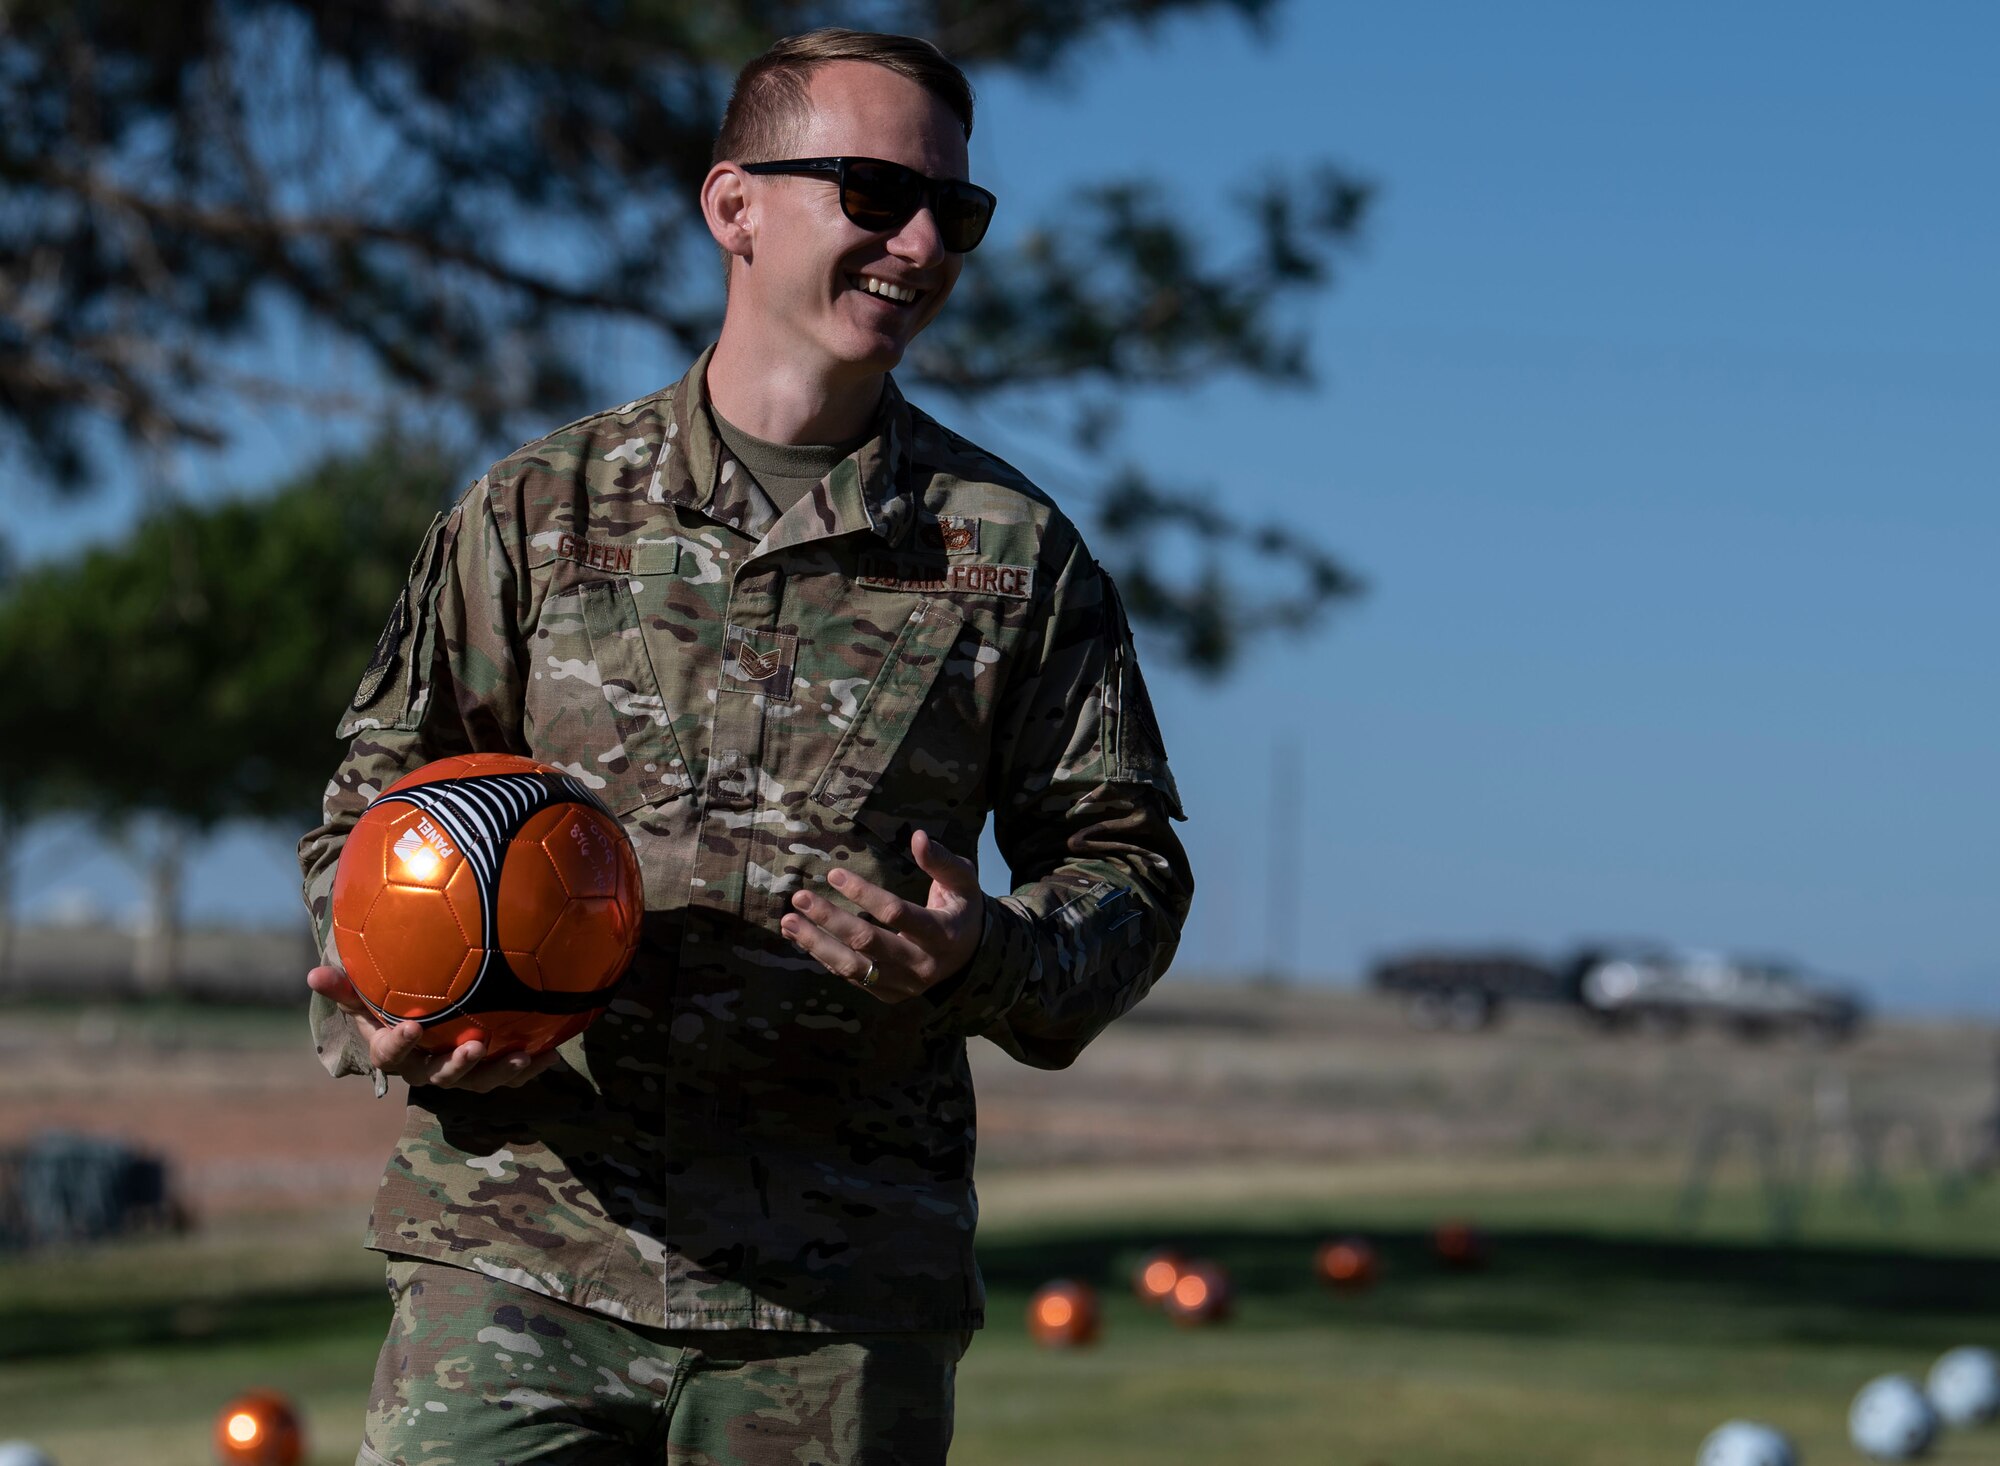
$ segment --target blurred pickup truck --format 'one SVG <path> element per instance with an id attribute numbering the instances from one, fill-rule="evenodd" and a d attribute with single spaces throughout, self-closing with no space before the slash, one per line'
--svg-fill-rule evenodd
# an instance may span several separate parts
<path id="1" fill-rule="evenodd" d="M 1722 1027 L 1748 1040 L 1791 1034 L 1836 1043 L 1854 1036 L 1866 1014 L 1859 995 L 1808 976 L 1791 964 L 1772 960 L 1745 960 L 1636 943 L 1585 947 L 1559 963 L 1511 950 L 1420 951 L 1381 960 L 1370 971 L 1371 986 L 1401 998 L 1410 1022 L 1419 1028 L 1473 1031 L 1490 1026 L 1508 1004 L 1522 1002 L 1569 1006 L 1607 1030 L 1630 1028 L 1675 1035 L 1699 1023 Z"/>

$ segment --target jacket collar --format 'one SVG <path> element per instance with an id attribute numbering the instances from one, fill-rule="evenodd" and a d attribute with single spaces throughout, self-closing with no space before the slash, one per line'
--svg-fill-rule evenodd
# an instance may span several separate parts
<path id="1" fill-rule="evenodd" d="M 916 519 L 916 497 L 911 481 L 912 411 L 892 379 L 885 379 L 877 433 L 834 469 L 802 502 L 780 519 L 767 496 L 727 450 L 713 426 L 705 384 L 706 369 L 715 349 L 711 344 L 667 395 L 665 437 L 648 492 L 649 500 L 688 508 L 759 540 L 755 554 L 813 540 L 868 531 L 896 548 L 908 541 Z"/>

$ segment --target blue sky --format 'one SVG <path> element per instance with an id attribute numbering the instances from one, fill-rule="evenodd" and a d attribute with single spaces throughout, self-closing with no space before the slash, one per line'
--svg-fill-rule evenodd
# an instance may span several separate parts
<path id="1" fill-rule="evenodd" d="M 2000 1012 L 2000 944 L 1993 931 L 1996 687 L 2000 261 L 2000 10 L 1968 1 L 1912 7 L 1414 3 L 1283 8 L 1267 43 L 1233 21 L 1190 21 L 1091 51 L 1057 88 L 984 79 L 974 167 L 1016 219 L 1039 216 L 1066 184 L 1117 172 L 1168 175 L 1187 206 L 1225 217 L 1231 190 L 1271 167 L 1331 155 L 1383 185 L 1366 249 L 1308 315 L 1321 386 L 1302 394 L 1230 384 L 1134 404 L 1126 446 L 1170 477 L 1324 538 L 1372 582 L 1372 593 L 1310 640 L 1271 646 L 1228 682 L 1201 685 L 1151 662 L 1203 889 L 1183 952 L 1189 967 L 1257 966 L 1269 952 L 1271 748 L 1288 737 L 1303 750 L 1300 975 L 1346 976 L 1374 953 L 1421 940 L 1505 940 L 1550 948 L 1595 933 L 1791 954 L 1902 1006 Z M 281 843 L 238 836 L 200 863 L 190 893 L 197 914 L 282 914 L 293 897 Z M 115 868 L 42 842 L 30 851 L 32 901 L 93 884 L 123 900 Z M 15 541 L 32 553 L 121 514 L 116 500 L 62 515 L 17 497 Z M 1031 469 L 1065 460 L 1021 421 L 959 417 L 960 426 Z M 664 360 L 631 364 L 640 391 L 679 370 Z M 250 457 L 283 455 L 287 435 L 268 431 Z"/>

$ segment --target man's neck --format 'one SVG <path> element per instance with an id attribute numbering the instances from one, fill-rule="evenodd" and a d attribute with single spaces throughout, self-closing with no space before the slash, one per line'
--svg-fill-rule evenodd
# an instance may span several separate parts
<path id="1" fill-rule="evenodd" d="M 843 380 L 833 380 L 791 360 L 783 349 L 767 349 L 748 339 L 750 332 L 726 319 L 705 376 L 709 399 L 715 411 L 740 430 L 772 443 L 793 444 L 843 443 L 863 435 L 877 412 L 886 375 L 878 371 Z"/>

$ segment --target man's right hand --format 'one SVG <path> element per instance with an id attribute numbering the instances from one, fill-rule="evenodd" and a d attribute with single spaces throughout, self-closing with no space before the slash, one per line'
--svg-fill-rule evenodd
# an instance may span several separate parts
<path id="1" fill-rule="evenodd" d="M 489 1057 L 485 1045 L 477 1040 L 463 1043 L 449 1053 L 434 1053 L 418 1047 L 422 1026 L 409 1019 L 393 1026 L 382 1024 L 362 1001 L 344 970 L 326 964 L 308 970 L 306 984 L 347 1013 L 367 1045 L 372 1065 L 385 1073 L 399 1077 L 413 1086 L 426 1085 L 482 1092 L 521 1085 L 541 1074 L 558 1060 L 555 1049 L 535 1056 L 516 1051 Z"/>

